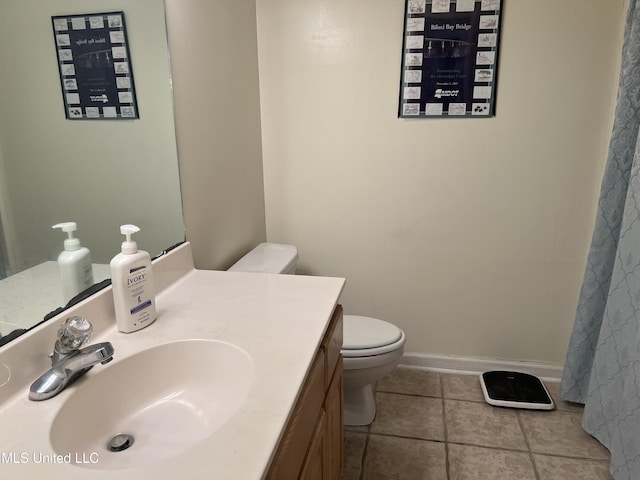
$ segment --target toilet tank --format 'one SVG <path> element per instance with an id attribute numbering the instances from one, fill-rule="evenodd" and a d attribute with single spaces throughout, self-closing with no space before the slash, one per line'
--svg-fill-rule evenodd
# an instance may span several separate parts
<path id="1" fill-rule="evenodd" d="M 298 257 L 297 248 L 291 245 L 271 243 L 261 243 L 230 267 L 227 271 L 291 274 L 295 274 L 295 268 Z"/>

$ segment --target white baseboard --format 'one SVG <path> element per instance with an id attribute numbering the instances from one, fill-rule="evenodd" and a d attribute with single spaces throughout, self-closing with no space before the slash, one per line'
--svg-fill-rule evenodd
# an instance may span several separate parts
<path id="1" fill-rule="evenodd" d="M 562 376 L 563 366 L 549 363 L 525 361 L 512 361 L 499 359 L 437 355 L 405 352 L 399 362 L 399 366 L 423 369 L 424 370 L 445 373 L 470 374 L 479 374 L 487 371 L 498 370 L 517 371 L 531 374 L 549 382 L 559 382 Z"/>

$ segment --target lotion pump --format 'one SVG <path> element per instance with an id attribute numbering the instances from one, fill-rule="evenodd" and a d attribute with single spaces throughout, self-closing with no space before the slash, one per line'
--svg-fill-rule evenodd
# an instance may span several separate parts
<path id="1" fill-rule="evenodd" d="M 126 238 L 121 247 L 121 253 L 115 256 L 110 263 L 111 277 L 117 327 L 121 332 L 128 333 L 136 331 L 150 325 L 156 318 L 154 282 L 150 256 L 146 251 L 138 250 L 137 243 L 132 240 L 132 235 L 140 231 L 139 227 L 127 224 L 120 227 L 120 231 Z"/>
<path id="2" fill-rule="evenodd" d="M 91 287 L 94 282 L 91 257 L 89 249 L 81 246 L 80 240 L 73 237 L 73 232 L 77 230 L 77 224 L 74 222 L 63 222 L 52 226 L 52 228 L 59 228 L 68 234 L 68 238 L 64 242 L 64 250 L 58 255 L 58 262 L 64 300 L 66 302 L 87 288 Z"/>

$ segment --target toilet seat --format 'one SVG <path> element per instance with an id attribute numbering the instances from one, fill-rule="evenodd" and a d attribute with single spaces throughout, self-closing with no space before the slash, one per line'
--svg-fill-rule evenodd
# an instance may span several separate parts
<path id="1" fill-rule="evenodd" d="M 344 358 L 364 357 L 380 355 L 391 352 L 402 347 L 405 341 L 405 337 L 404 332 L 394 325 L 385 321 L 369 317 L 353 315 L 345 315 L 343 322 L 343 345 L 341 351 Z"/>

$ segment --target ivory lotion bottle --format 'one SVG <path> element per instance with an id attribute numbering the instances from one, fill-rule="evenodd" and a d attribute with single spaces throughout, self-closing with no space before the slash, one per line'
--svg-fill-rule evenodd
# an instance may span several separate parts
<path id="1" fill-rule="evenodd" d="M 120 232 L 127 237 L 121 247 L 121 253 L 115 256 L 110 262 L 110 266 L 116 321 L 118 330 L 125 333 L 130 333 L 141 329 L 151 324 L 156 318 L 155 294 L 151 258 L 146 251 L 138 250 L 136 242 L 131 239 L 132 235 L 140 230 L 136 225 L 121 225 Z"/>

